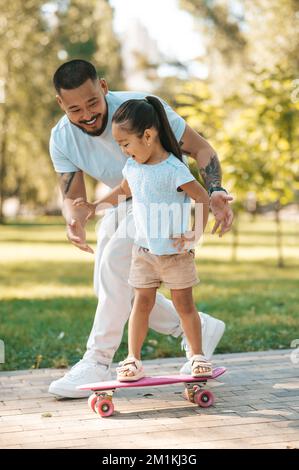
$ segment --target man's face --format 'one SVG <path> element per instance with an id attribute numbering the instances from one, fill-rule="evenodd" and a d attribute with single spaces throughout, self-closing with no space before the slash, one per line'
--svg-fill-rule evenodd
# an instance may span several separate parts
<path id="1" fill-rule="evenodd" d="M 85 132 L 92 136 L 97 136 L 103 133 L 107 123 L 108 111 L 105 95 L 108 93 L 108 88 L 105 80 L 103 79 L 93 81 L 89 79 L 77 88 L 69 90 L 63 89 L 60 90 L 60 95 L 55 96 L 62 110 L 67 114 L 70 121 Z"/>

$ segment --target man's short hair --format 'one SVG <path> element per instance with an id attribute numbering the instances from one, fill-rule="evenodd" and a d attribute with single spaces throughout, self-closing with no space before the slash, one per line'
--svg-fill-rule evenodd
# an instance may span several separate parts
<path id="1" fill-rule="evenodd" d="M 86 80 L 90 79 L 94 81 L 97 79 L 97 73 L 95 67 L 89 62 L 84 60 L 78 59 L 74 59 L 63 64 L 57 69 L 53 77 L 54 87 L 59 95 L 61 89 L 73 89 L 77 88 L 83 84 Z"/>

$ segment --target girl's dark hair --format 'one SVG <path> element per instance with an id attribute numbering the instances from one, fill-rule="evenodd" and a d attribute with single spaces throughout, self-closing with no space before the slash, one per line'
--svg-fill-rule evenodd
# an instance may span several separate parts
<path id="1" fill-rule="evenodd" d="M 175 155 L 178 159 L 182 161 L 182 155 L 180 147 L 174 134 L 170 126 L 166 113 L 162 104 L 159 99 L 153 96 L 148 96 L 144 99 L 132 99 L 125 102 L 121 105 L 113 115 L 112 122 L 123 126 L 128 132 L 135 133 L 140 137 L 142 137 L 145 130 L 154 127 L 158 132 L 159 138 L 164 149 L 169 152 Z"/>

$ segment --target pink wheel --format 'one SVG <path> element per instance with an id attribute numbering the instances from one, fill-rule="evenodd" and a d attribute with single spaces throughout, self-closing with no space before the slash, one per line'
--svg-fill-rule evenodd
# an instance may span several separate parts
<path id="1" fill-rule="evenodd" d="M 88 401 L 88 405 L 90 409 L 94 412 L 95 412 L 95 406 L 98 398 L 96 394 L 93 394 L 89 396 Z"/>
<path id="2" fill-rule="evenodd" d="M 96 403 L 95 408 L 96 413 L 103 417 L 108 417 L 112 415 L 114 411 L 114 406 L 111 400 L 107 399 L 104 399 L 100 400 Z"/>
<path id="3" fill-rule="evenodd" d="M 197 391 L 194 395 L 194 402 L 200 406 L 201 407 L 206 408 L 212 406 L 214 402 L 214 396 L 212 392 L 207 390 L 203 390 L 201 391 Z"/>

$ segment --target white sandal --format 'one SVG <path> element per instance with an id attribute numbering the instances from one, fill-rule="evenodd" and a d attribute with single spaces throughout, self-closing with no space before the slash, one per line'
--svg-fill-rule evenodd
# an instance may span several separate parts
<path id="1" fill-rule="evenodd" d="M 205 358 L 205 356 L 201 355 L 195 355 L 190 359 L 191 363 L 191 375 L 194 377 L 211 377 L 213 373 L 213 370 L 212 363 Z"/>
<path id="2" fill-rule="evenodd" d="M 137 381 L 144 377 L 145 373 L 141 361 L 131 356 L 119 363 L 121 367 L 116 368 L 117 376 L 117 380 L 120 381 Z M 126 375 L 129 373 L 131 375 Z"/>

